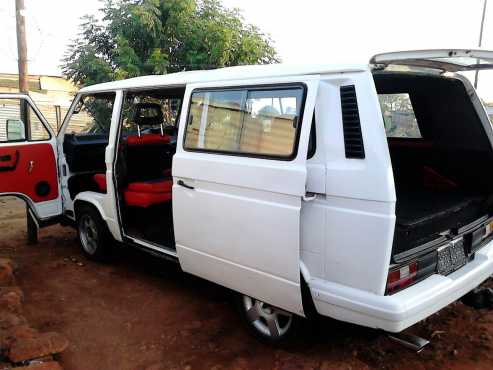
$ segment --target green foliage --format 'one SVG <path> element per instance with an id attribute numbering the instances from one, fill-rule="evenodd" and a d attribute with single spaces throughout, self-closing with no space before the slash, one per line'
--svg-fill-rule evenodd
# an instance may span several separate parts
<path id="1" fill-rule="evenodd" d="M 219 0 L 105 0 L 102 12 L 103 16 L 100 22 L 93 16 L 85 16 L 81 25 L 81 33 L 69 48 L 63 61 L 62 68 L 64 75 L 79 84 L 88 85 L 112 80 L 152 74 L 162 74 L 184 70 L 207 69 L 245 64 L 267 64 L 279 61 L 271 39 L 254 26 L 246 23 L 237 9 L 228 9 L 222 6 Z"/>

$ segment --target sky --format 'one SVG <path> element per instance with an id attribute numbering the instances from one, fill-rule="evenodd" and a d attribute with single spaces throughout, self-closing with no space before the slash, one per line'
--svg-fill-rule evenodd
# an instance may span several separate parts
<path id="1" fill-rule="evenodd" d="M 346 63 L 366 63 L 373 54 L 387 51 L 434 48 L 472 48 L 477 47 L 483 0 L 341 0 L 337 1 L 331 0 L 221 0 L 225 6 L 240 8 L 246 20 L 270 35 L 283 62 L 295 64 Z M 97 13 L 101 5 L 99 0 L 26 0 L 29 73 L 34 74 L 60 75 L 60 62 L 71 40 L 77 36 L 81 15 Z M 14 0 L 0 0 L 0 33 L 4 42 L 0 42 L 0 72 L 17 73 Z M 482 48 L 493 50 L 493 1 L 487 10 Z M 489 101 L 493 101 L 493 71 L 480 73 L 479 94 Z"/>

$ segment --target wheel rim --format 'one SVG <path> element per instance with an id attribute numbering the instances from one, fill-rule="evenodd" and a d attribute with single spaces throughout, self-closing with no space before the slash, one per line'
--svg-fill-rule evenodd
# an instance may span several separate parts
<path id="1" fill-rule="evenodd" d="M 264 335 L 271 338 L 279 338 L 286 334 L 292 325 L 293 315 L 290 313 L 274 307 L 263 302 L 247 296 L 243 296 L 243 307 L 245 310 L 247 318 L 254 328 Z"/>
<path id="2" fill-rule="evenodd" d="M 94 220 L 88 215 L 84 213 L 81 217 L 79 225 L 79 232 L 82 246 L 85 251 L 90 254 L 94 254 L 97 249 L 99 240 L 98 237 L 98 232 L 96 224 Z"/>

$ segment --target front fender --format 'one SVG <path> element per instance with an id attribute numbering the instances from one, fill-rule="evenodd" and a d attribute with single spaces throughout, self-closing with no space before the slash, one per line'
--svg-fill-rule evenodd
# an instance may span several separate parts
<path id="1" fill-rule="evenodd" d="M 122 242 L 122 237 L 119 225 L 117 218 L 113 216 L 112 208 L 109 204 L 108 195 L 89 191 L 84 192 L 78 193 L 74 200 L 74 208 L 77 213 L 77 205 L 81 203 L 86 203 L 90 204 L 96 208 L 100 214 L 102 218 L 106 223 L 110 232 L 115 240 Z"/>

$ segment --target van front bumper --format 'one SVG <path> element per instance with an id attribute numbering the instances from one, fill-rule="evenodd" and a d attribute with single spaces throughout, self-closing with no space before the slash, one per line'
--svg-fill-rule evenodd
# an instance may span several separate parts
<path id="1" fill-rule="evenodd" d="M 475 253 L 475 258 L 460 269 L 446 276 L 436 274 L 400 292 L 390 296 L 378 295 L 318 279 L 311 279 L 309 284 L 317 311 L 322 315 L 331 317 L 340 320 L 392 332 L 399 332 L 430 316 L 446 306 L 460 298 L 480 284 L 493 274 L 493 240 Z"/>

